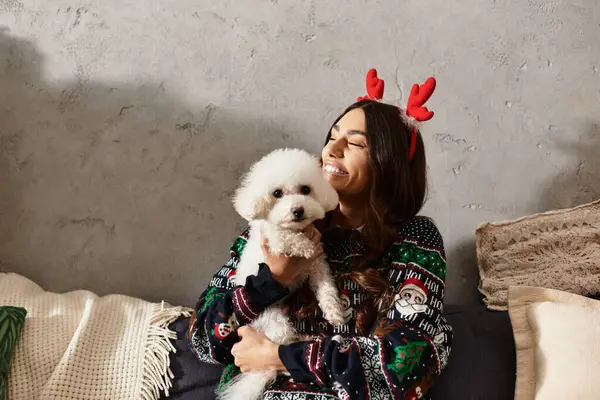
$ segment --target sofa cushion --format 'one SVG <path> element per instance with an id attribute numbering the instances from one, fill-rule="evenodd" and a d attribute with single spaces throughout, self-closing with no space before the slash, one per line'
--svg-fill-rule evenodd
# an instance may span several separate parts
<path id="1" fill-rule="evenodd" d="M 171 369 L 174 375 L 173 386 L 167 399 L 184 400 L 198 400 L 196 399 L 209 400 L 215 398 L 215 391 L 219 381 L 224 366 L 201 362 L 190 349 L 187 338 L 187 332 L 189 325 L 189 318 L 181 318 L 171 325 L 170 329 L 177 332 L 177 340 L 173 343 L 176 349 L 176 353 L 171 353 Z"/>
<path id="2" fill-rule="evenodd" d="M 600 266 L 597 260 L 600 258 L 600 200 L 570 209 L 552 211 L 524 217 L 511 221 L 481 224 L 476 231 L 477 258 L 480 276 L 480 289 L 485 301 L 490 309 L 507 311 L 508 287 L 515 285 L 551 288 L 586 296 L 600 294 Z"/>
<path id="3" fill-rule="evenodd" d="M 0 400 L 8 399 L 7 388 L 7 381 L 10 369 L 11 361 L 13 357 L 14 351 L 25 323 L 27 312 L 24 308 L 8 306 L 0 306 Z"/>
<path id="4" fill-rule="evenodd" d="M 558 290 L 521 286 L 512 286 L 509 291 L 509 311 L 513 327 L 516 346 L 518 376 L 516 383 L 515 400 L 581 399 L 597 399 L 600 391 L 600 382 L 597 378 L 600 367 L 600 347 L 597 340 L 600 335 L 600 301 Z"/>
<path id="5" fill-rule="evenodd" d="M 433 399 L 450 400 L 512 400 L 514 396 L 516 361 L 514 342 L 508 312 L 490 311 L 482 304 L 465 306 L 447 306 L 445 310 L 446 316 L 454 331 L 453 346 L 448 365 L 437 382 L 433 387 L 431 393 Z"/>

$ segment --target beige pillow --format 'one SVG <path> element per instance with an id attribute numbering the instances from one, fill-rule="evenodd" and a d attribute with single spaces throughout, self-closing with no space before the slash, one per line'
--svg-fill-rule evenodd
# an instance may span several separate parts
<path id="1" fill-rule="evenodd" d="M 555 211 L 529 216 L 512 221 L 493 223 L 485 223 L 479 226 L 476 232 L 478 267 L 480 274 L 480 289 L 488 308 L 496 310 L 506 310 L 508 286 L 517 285 L 552 288 L 583 295 L 592 295 L 600 293 L 600 200 L 595 202 L 571 209 Z"/>
<path id="2" fill-rule="evenodd" d="M 556 290 L 523 286 L 512 286 L 509 291 L 509 311 L 514 334 L 517 355 L 517 371 L 515 400 L 548 400 L 563 399 L 596 400 L 600 398 L 600 301 Z"/>

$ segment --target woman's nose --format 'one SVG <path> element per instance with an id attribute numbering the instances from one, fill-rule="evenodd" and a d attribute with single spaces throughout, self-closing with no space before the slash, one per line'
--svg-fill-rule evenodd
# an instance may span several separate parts
<path id="1" fill-rule="evenodd" d="M 330 142 L 328 146 L 328 151 L 329 155 L 335 157 L 335 158 L 339 158 L 343 157 L 343 145 L 342 140 L 335 140 L 337 141 Z"/>

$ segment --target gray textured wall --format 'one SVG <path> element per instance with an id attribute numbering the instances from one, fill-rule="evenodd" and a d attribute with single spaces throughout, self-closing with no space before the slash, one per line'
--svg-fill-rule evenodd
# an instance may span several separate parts
<path id="1" fill-rule="evenodd" d="M 364 91 L 365 70 L 376 66 L 387 83 L 387 100 L 404 103 L 411 84 L 432 74 L 438 78 L 438 89 L 430 104 L 437 115 L 424 129 L 430 167 L 431 193 L 426 213 L 435 218 L 446 239 L 449 261 L 448 302 L 475 301 L 476 271 L 473 231 L 481 221 L 510 218 L 600 198 L 600 7 L 597 0 L 546 1 L 472 0 L 366 1 L 202 0 L 80 0 L 0 0 L 0 269 L 23 273 L 52 291 L 89 288 L 100 294 L 121 293 L 191 305 L 214 271 L 226 258 L 231 241 L 243 225 L 230 206 L 229 193 L 250 163 L 272 148 L 297 145 L 318 152 L 325 132 L 334 117 Z"/>

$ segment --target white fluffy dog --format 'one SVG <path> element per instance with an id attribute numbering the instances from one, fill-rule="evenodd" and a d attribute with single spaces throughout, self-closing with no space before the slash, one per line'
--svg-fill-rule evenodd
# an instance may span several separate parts
<path id="1" fill-rule="evenodd" d="M 260 244 L 262 235 L 266 236 L 271 253 L 311 258 L 318 247 L 301 231 L 314 221 L 323 218 L 326 212 L 334 209 L 338 203 L 338 195 L 324 178 L 318 160 L 305 151 L 294 149 L 281 149 L 272 152 L 257 162 L 245 177 L 234 198 L 234 207 L 241 216 L 250 222 L 250 234 L 236 271 L 235 285 L 244 285 L 248 276 L 257 274 L 260 263 L 264 261 Z M 325 318 L 331 323 L 336 325 L 344 323 L 343 309 L 339 299 L 339 294 L 326 261 L 327 256 L 323 255 L 316 259 L 310 269 L 295 280 L 290 287 L 292 291 L 298 288 L 307 278 Z M 276 380 L 277 373 L 271 371 L 258 373 L 243 373 L 237 376 L 218 397 L 223 400 L 251 400 L 260 399 L 266 387 Z M 279 305 L 275 304 L 263 312 L 250 326 L 264 333 L 272 341 L 279 344 L 286 344 L 299 340 L 295 330 Z"/>

